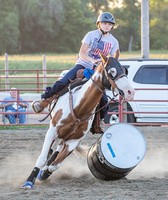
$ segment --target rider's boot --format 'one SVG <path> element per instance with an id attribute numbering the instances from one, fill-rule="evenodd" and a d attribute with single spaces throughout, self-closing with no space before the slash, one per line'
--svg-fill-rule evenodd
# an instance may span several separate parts
<path id="1" fill-rule="evenodd" d="M 53 92 L 51 87 L 47 87 L 45 93 L 41 95 L 42 100 L 39 100 L 33 101 L 31 105 L 33 110 L 34 110 L 35 113 L 39 113 L 43 111 L 44 109 L 45 108 L 54 100 L 55 96 L 55 94 Z"/>
<path id="2" fill-rule="evenodd" d="M 33 101 L 31 105 L 33 110 L 35 113 L 39 113 L 43 111 L 44 109 L 45 108 L 53 101 L 54 97 L 50 97 L 50 98 L 40 100 L 34 101 Z"/>

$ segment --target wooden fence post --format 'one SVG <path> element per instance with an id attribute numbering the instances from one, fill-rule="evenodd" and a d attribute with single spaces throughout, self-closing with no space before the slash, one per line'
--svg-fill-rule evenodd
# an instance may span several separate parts
<path id="1" fill-rule="evenodd" d="M 8 79 L 9 74 L 8 61 L 8 55 L 9 54 L 5 53 L 5 89 L 8 90 L 9 90 L 9 77 Z"/>
<path id="2" fill-rule="evenodd" d="M 43 55 L 42 67 L 43 69 L 43 88 L 44 90 L 47 86 L 47 70 L 46 61 L 46 57 L 47 56 Z"/>

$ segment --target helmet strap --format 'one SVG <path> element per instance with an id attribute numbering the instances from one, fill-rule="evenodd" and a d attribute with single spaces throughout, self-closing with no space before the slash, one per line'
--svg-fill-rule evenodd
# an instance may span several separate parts
<path id="1" fill-rule="evenodd" d="M 101 28 L 99 24 L 97 25 L 99 29 L 102 33 L 102 35 L 104 35 L 110 32 L 111 31 L 106 32 L 104 32 Z M 111 30 L 114 28 L 112 26 Z"/>
<path id="2" fill-rule="evenodd" d="M 109 32 L 104 32 L 100 27 L 100 30 L 104 36 L 106 34 Z"/>

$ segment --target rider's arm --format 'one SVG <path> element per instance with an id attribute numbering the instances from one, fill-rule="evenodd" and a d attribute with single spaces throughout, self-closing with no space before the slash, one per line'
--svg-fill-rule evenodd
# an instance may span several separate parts
<path id="1" fill-rule="evenodd" d="M 118 60 L 120 54 L 120 50 L 119 49 L 114 53 L 113 57 Z"/>
<path id="2" fill-rule="evenodd" d="M 91 57 L 87 55 L 87 52 L 89 48 L 89 45 L 85 44 L 87 43 L 82 43 L 79 53 L 79 57 L 83 59 L 84 60 L 94 63 L 100 62 L 102 60 L 100 59 L 101 60 L 96 60 Z"/>

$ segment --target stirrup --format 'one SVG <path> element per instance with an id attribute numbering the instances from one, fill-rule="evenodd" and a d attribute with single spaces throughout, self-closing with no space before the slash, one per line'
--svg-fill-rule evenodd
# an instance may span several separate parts
<path id="1" fill-rule="evenodd" d="M 41 113 L 44 109 L 46 107 L 42 107 L 41 103 L 41 99 L 40 101 L 33 101 L 31 104 L 32 108 L 35 113 Z"/>

